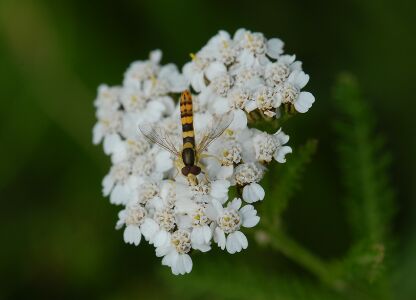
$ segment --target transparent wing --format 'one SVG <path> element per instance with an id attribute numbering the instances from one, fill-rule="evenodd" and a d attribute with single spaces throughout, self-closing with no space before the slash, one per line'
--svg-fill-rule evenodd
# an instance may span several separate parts
<path id="1" fill-rule="evenodd" d="M 206 150 L 209 145 L 217 138 L 222 135 L 223 132 L 228 128 L 232 121 L 234 116 L 232 112 L 228 112 L 228 113 L 221 115 L 220 117 L 214 118 L 213 123 L 213 125 L 206 130 L 202 136 L 202 137 L 197 147 L 197 152 L 200 153 Z"/>
<path id="2" fill-rule="evenodd" d="M 174 143 L 169 135 L 166 131 L 166 130 L 158 126 L 151 124 L 140 124 L 139 127 L 140 132 L 151 142 L 156 144 L 162 148 L 168 151 L 174 155 L 179 157 L 179 152 Z"/>

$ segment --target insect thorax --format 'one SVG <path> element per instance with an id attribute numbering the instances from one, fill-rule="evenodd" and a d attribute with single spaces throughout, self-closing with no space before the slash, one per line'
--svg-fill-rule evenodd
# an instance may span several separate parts
<path id="1" fill-rule="evenodd" d="M 193 166 L 195 163 L 195 150 L 192 148 L 184 148 L 182 152 L 182 159 L 185 166 Z"/>

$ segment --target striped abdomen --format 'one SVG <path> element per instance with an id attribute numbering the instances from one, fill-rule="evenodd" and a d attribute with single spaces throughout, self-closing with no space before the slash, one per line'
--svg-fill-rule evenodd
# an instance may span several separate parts
<path id="1" fill-rule="evenodd" d="M 187 90 L 182 93 L 180 100 L 181 123 L 182 125 L 183 148 L 183 149 L 190 148 L 195 148 L 195 140 L 193 124 L 193 112 L 192 97 L 189 91 Z"/>
<path id="2" fill-rule="evenodd" d="M 195 137 L 193 125 L 193 114 L 192 97 L 189 91 L 187 90 L 182 93 L 180 100 L 180 110 L 181 114 L 182 134 L 183 140 L 182 159 L 185 166 L 182 170 L 183 175 L 188 176 L 188 174 L 192 174 L 196 175 L 200 173 L 200 168 L 195 165 Z"/>

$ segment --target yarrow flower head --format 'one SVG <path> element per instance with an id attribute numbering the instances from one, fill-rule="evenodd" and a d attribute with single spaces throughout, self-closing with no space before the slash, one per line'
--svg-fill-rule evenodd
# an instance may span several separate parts
<path id="1" fill-rule="evenodd" d="M 121 206 L 116 227 L 123 230 L 124 242 L 138 246 L 142 239 L 155 247 L 156 256 L 162 257 L 162 264 L 170 267 L 173 274 L 184 274 L 192 271 L 192 252 L 207 252 L 215 246 L 232 254 L 248 248 L 248 240 L 245 234 L 245 228 L 255 227 L 261 219 L 253 205 L 266 198 L 261 182 L 270 163 L 286 163 L 286 155 L 293 151 L 287 144 L 290 137 L 279 128 L 275 133 L 257 129 L 266 127 L 256 125 L 269 124 L 278 129 L 285 114 L 306 113 L 315 101 L 311 93 L 302 91 L 310 77 L 302 71 L 302 65 L 294 56 L 283 54 L 283 42 L 276 38 L 268 39 L 261 33 L 240 29 L 233 36 L 221 30 L 199 51 L 191 55 L 191 60 L 180 70 L 173 64 L 161 65 L 162 52 L 158 50 L 151 52 L 147 60 L 133 62 L 125 73 L 122 85 L 113 87 L 100 84 L 95 102 L 97 122 L 93 129 L 93 140 L 95 144 L 103 143 L 104 152 L 111 157 L 112 166 L 102 182 L 104 195 L 109 197 L 111 203 Z M 232 188 L 240 196 L 230 200 L 229 192 Z M 193 89 L 193 93 L 183 91 Z"/>

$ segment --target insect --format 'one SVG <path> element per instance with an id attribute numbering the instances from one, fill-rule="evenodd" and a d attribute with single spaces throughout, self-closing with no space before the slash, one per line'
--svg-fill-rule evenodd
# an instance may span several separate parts
<path id="1" fill-rule="evenodd" d="M 158 145 L 162 148 L 168 151 L 176 157 L 175 164 L 177 168 L 183 176 L 187 177 L 189 183 L 192 185 L 198 184 L 197 177 L 203 170 L 200 160 L 204 157 L 210 157 L 203 153 L 208 146 L 226 130 L 233 120 L 233 116 L 231 113 L 225 114 L 214 120 L 213 125 L 204 131 L 198 145 L 195 141 L 195 134 L 193 124 L 193 105 L 191 93 L 187 90 L 181 94 L 180 101 L 180 107 L 182 131 L 182 139 L 183 141 L 181 150 L 177 149 L 169 134 L 163 128 L 149 124 L 140 124 L 139 128 L 143 135 L 150 141 Z"/>

